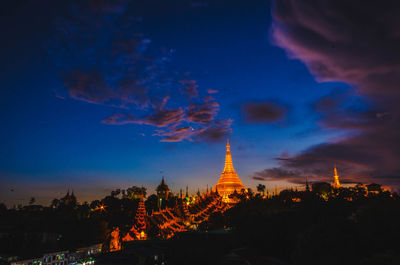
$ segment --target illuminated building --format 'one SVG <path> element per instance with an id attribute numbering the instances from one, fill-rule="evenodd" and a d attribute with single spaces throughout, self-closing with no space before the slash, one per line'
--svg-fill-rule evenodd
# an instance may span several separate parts
<path id="1" fill-rule="evenodd" d="M 130 230 L 122 239 L 122 241 L 127 242 L 135 240 L 146 240 L 147 238 L 146 227 L 147 229 L 146 220 L 146 213 L 144 201 L 142 196 L 139 203 L 135 218 L 135 223 Z"/>
<path id="2" fill-rule="evenodd" d="M 230 195 L 236 191 L 236 192 L 241 194 L 242 190 L 247 191 L 247 190 L 243 185 L 237 174 L 234 169 L 231 156 L 230 149 L 229 141 L 228 139 L 226 149 L 227 147 L 224 169 L 219 180 L 218 181 L 215 190 L 219 195 L 223 197 L 223 201 L 227 202 L 231 202 L 230 198 L 229 200 L 229 195 Z"/>
<path id="3" fill-rule="evenodd" d="M 71 252 L 67 250 L 49 253 L 45 253 L 42 257 L 32 259 L 24 260 L 19 260 L 14 262 L 10 262 L 10 265 L 81 265 L 85 265 L 94 264 L 94 258 L 91 256 L 101 254 L 102 248 L 102 244 L 98 244 L 87 247 L 78 248 L 75 252 Z"/>
<path id="4" fill-rule="evenodd" d="M 337 171 L 336 164 L 334 167 L 334 180 L 333 187 L 336 188 L 340 188 L 341 186 L 340 182 L 339 181 L 339 177 Z"/>
<path id="5" fill-rule="evenodd" d="M 135 218 L 136 224 L 135 223 L 137 232 L 136 234 L 136 238 L 140 240 L 144 240 L 147 239 L 147 234 L 145 233 L 146 229 L 146 218 L 145 220 L 146 214 L 145 205 L 144 203 L 143 196 L 142 196 L 137 210 Z"/>
<path id="6" fill-rule="evenodd" d="M 160 185 L 158 185 L 156 189 L 158 200 L 158 207 L 161 208 L 163 199 L 164 200 L 167 200 L 169 193 L 169 189 L 168 184 L 167 186 L 164 180 L 164 177 L 162 177 L 162 181 L 161 181 Z"/>
<path id="7" fill-rule="evenodd" d="M 23 260 L 16 262 L 12 262 L 11 265 L 26 265 L 30 264 L 41 265 L 65 265 L 70 264 L 68 257 L 69 253 L 69 251 L 58 251 L 60 252 L 48 253 L 44 254 L 43 257 L 34 259 L 27 260 Z"/>
<path id="8" fill-rule="evenodd" d="M 178 232 L 186 231 L 189 229 L 196 229 L 198 225 L 205 221 L 214 213 L 218 212 L 222 213 L 230 206 L 223 202 L 221 197 L 212 191 L 211 194 L 206 196 L 200 200 L 193 200 L 190 204 L 186 203 L 186 200 L 182 200 L 181 204 L 171 208 L 160 209 L 159 211 L 154 211 L 149 217 L 149 224 L 159 228 L 159 237 L 166 239 L 171 238 Z"/>

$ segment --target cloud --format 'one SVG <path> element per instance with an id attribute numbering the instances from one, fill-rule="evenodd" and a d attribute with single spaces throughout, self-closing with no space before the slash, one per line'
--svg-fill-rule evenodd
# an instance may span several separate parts
<path id="1" fill-rule="evenodd" d="M 217 90 L 213 89 L 209 89 L 206 91 L 210 94 L 214 94 L 220 92 Z"/>
<path id="2" fill-rule="evenodd" d="M 219 119 L 221 120 L 217 120 L 209 125 L 200 129 L 199 130 L 194 132 L 194 136 L 195 140 L 200 141 L 207 141 L 214 142 L 218 141 L 225 140 L 230 133 L 232 132 L 231 125 L 233 121 L 230 119 Z"/>
<path id="3" fill-rule="evenodd" d="M 155 134 L 154 135 L 160 136 L 162 137 L 161 142 L 179 142 L 188 139 L 190 140 L 191 135 L 191 131 L 192 127 L 186 126 L 177 127 L 177 125 L 174 125 L 165 130 L 156 130 Z"/>
<path id="4" fill-rule="evenodd" d="M 196 104 L 194 103 L 190 104 L 187 110 L 187 115 L 188 119 L 190 122 L 199 123 L 210 123 L 214 118 L 216 116 L 219 109 L 219 105 L 218 103 L 213 101 L 208 101 L 210 102 L 205 102 L 200 104 Z"/>
<path id="5" fill-rule="evenodd" d="M 177 109 L 167 110 L 158 110 L 154 112 L 150 115 L 139 118 L 134 117 L 132 114 L 126 113 L 115 113 L 114 115 L 103 120 L 103 123 L 108 124 L 118 125 L 122 125 L 131 123 L 145 125 L 149 125 L 159 127 L 166 127 L 172 124 L 179 123 L 184 120 L 184 112 L 181 107 Z"/>
<path id="6" fill-rule="evenodd" d="M 397 29 L 398 23 L 397 12 L 400 5 L 394 1 L 390 1 L 385 5 L 376 6 L 375 4 L 356 1 L 348 2 L 337 2 L 332 0 L 321 3 L 314 1 L 301 2 L 291 1 L 276 1 L 273 13 L 274 22 L 272 27 L 273 37 L 277 45 L 284 47 L 291 57 L 302 60 L 320 81 L 345 81 L 352 84 L 363 83 L 367 80 L 371 80 L 398 72 L 398 53 L 399 35 Z M 366 91 L 371 90 L 376 92 L 373 83 L 359 88 Z M 384 20 L 379 18 L 385 16 Z M 392 83 L 391 88 L 395 88 Z"/>
<path id="7" fill-rule="evenodd" d="M 149 100 L 146 94 L 147 92 L 147 87 L 141 86 L 137 80 L 126 78 L 119 79 L 116 87 L 107 83 L 103 74 L 97 70 L 94 69 L 87 72 L 79 71 L 78 70 L 63 74 L 62 77 L 64 84 L 68 89 L 69 96 L 74 99 L 96 104 L 102 104 L 121 107 L 125 107 L 131 104 L 135 104 L 136 106 L 144 108 L 149 105 Z"/>
<path id="8" fill-rule="evenodd" d="M 318 123 L 324 128 L 348 130 L 356 131 L 374 129 L 378 121 L 380 122 L 390 118 L 390 113 L 386 112 L 381 112 L 374 106 L 369 105 L 361 98 L 346 91 L 333 90 L 331 93 L 318 99 L 312 106 L 313 111 L 319 116 Z"/>
<path id="9" fill-rule="evenodd" d="M 265 169 L 261 171 L 255 172 L 251 175 L 252 179 L 262 181 L 286 181 L 290 183 L 297 184 L 304 184 L 306 180 L 315 182 L 316 181 L 329 181 L 328 177 L 333 173 L 325 170 L 326 176 L 321 177 L 317 172 L 310 173 L 310 172 L 307 173 L 300 169 L 290 169 L 282 167 L 275 167 L 273 168 Z M 332 168 L 328 168 L 331 170 L 332 172 Z"/>
<path id="10" fill-rule="evenodd" d="M 287 0 L 274 2 L 272 29 L 272 37 L 275 44 L 285 49 L 290 58 L 302 60 L 318 81 L 336 81 L 348 83 L 353 86 L 359 96 L 364 99 L 365 105 L 348 103 L 349 97 L 337 97 L 333 95 L 323 98 L 314 105 L 317 113 L 321 115 L 319 123 L 322 127 L 335 130 L 347 131 L 348 134 L 340 139 L 313 146 L 281 162 L 282 169 L 322 175 L 326 174 L 326 169 L 332 167 L 334 162 L 339 162 L 352 179 L 363 178 L 379 178 L 384 182 L 388 180 L 383 176 L 399 176 L 400 168 L 400 128 L 400 91 L 399 87 L 400 81 L 400 40 L 398 12 L 400 11 L 400 4 L 396 1 L 388 1 L 381 5 L 375 3 L 362 1 L 304 1 Z M 400 183 L 398 178 L 396 186 Z"/>
<path id="11" fill-rule="evenodd" d="M 130 104 L 131 103 L 135 104 L 137 107 L 143 108 L 147 107 L 150 101 L 150 100 L 147 94 L 149 88 L 141 84 L 141 82 L 132 78 L 121 78 L 118 82 L 118 88 L 122 102 L 126 105 Z"/>
<path id="12" fill-rule="evenodd" d="M 49 40 L 47 50 L 55 62 L 67 92 L 71 98 L 91 103 L 117 106 L 125 108 L 133 107 L 146 108 L 149 104 L 148 91 L 150 86 L 155 86 L 154 82 L 162 73 L 163 65 L 168 54 L 161 52 L 155 52 L 149 49 L 151 41 L 136 31 L 137 23 L 133 22 L 130 15 L 125 13 L 129 0 L 118 0 L 111 3 L 101 0 L 93 0 L 88 2 L 80 2 L 66 9 L 65 16 L 58 16 L 53 26 L 57 29 L 53 39 Z"/>
<path id="13" fill-rule="evenodd" d="M 223 140 L 225 140 L 232 131 L 231 127 L 232 121 L 231 119 L 220 119 L 211 122 L 205 125 L 197 126 L 193 127 L 189 126 L 183 126 L 179 127 L 176 125 L 171 126 L 164 130 L 156 130 L 156 133 L 153 135 L 162 136 L 161 142 L 179 142 L 185 140 L 193 141 L 212 142 L 217 142 Z"/>
<path id="14" fill-rule="evenodd" d="M 191 141 L 196 141 L 213 142 L 225 140 L 232 131 L 231 127 L 232 119 L 215 119 L 219 106 L 212 98 L 206 97 L 203 103 L 191 103 L 185 110 L 181 108 L 173 109 L 163 109 L 169 97 L 166 97 L 154 112 L 148 115 L 137 117 L 129 113 L 117 112 L 102 121 L 104 124 L 117 125 L 133 124 L 146 125 L 158 127 L 152 135 L 161 137 L 161 142 L 178 142 L 186 140 Z"/>
<path id="15" fill-rule="evenodd" d="M 198 95 L 198 89 L 197 91 L 198 86 L 196 80 L 181 80 L 180 82 L 184 87 L 182 91 L 182 92 L 190 97 L 197 97 Z"/>
<path id="16" fill-rule="evenodd" d="M 159 47 L 138 30 L 142 27 L 143 20 L 131 16 L 137 12 L 135 8 L 137 4 L 127 0 L 118 0 L 112 3 L 102 0 L 92 0 L 88 2 L 79 3 L 64 12 L 68 15 L 58 17 L 55 26 L 58 30 L 48 49 L 58 68 L 66 91 L 70 98 L 92 104 L 99 104 L 113 107 L 114 113 L 105 118 L 101 123 L 112 125 L 120 125 L 133 124 L 150 126 L 154 127 L 154 136 L 158 136 L 163 142 L 191 141 L 195 140 L 212 141 L 216 139 L 222 139 L 222 135 L 231 132 L 230 123 L 216 120 L 220 105 L 209 95 L 217 90 L 200 90 L 197 80 L 191 77 L 188 72 L 180 72 L 169 64 L 174 51 L 169 48 Z M 63 94 L 57 91 L 56 95 Z M 185 99 L 182 95 L 188 95 Z"/>
<path id="17" fill-rule="evenodd" d="M 242 105 L 242 113 L 245 122 L 252 123 L 262 123 L 275 122 L 283 119 L 286 113 L 286 108 L 277 104 L 273 102 L 248 102 Z"/>
<path id="18" fill-rule="evenodd" d="M 89 73 L 86 73 L 78 71 L 74 71 L 63 76 L 64 84 L 69 88 L 68 92 L 69 92 L 70 97 L 91 103 L 108 103 L 117 98 L 116 91 L 115 91 L 107 85 L 102 74 L 95 70 L 94 70 Z"/>
<path id="19" fill-rule="evenodd" d="M 181 135 L 178 134 L 176 135 L 167 136 L 161 139 L 160 141 L 163 142 L 180 142 L 184 140 L 185 138 Z"/>
<path id="20" fill-rule="evenodd" d="M 287 170 L 280 168 L 275 168 L 266 169 L 262 171 L 256 172 L 254 174 L 253 178 L 255 178 L 259 180 L 280 180 L 284 179 L 285 180 L 293 178 L 297 178 L 300 174 L 297 172 Z"/>
<path id="21" fill-rule="evenodd" d="M 184 113 L 181 107 L 177 109 L 171 110 L 163 110 L 157 111 L 152 115 L 147 117 L 143 120 L 143 124 L 151 125 L 159 127 L 164 127 L 174 123 L 179 123 L 183 120 L 184 116 Z"/>

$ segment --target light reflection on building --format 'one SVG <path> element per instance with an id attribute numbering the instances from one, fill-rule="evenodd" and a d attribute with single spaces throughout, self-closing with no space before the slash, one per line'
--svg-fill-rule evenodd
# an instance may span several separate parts
<path id="1" fill-rule="evenodd" d="M 227 142 L 226 149 L 225 166 L 220 178 L 217 183 L 215 189 L 222 197 L 224 201 L 229 203 L 233 201 L 229 196 L 234 193 L 240 193 L 248 191 L 243 185 L 240 179 L 234 169 L 230 149 L 229 139 Z"/>

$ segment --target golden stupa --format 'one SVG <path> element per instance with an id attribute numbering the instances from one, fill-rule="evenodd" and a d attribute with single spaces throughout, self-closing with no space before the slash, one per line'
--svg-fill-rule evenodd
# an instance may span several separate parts
<path id="1" fill-rule="evenodd" d="M 334 178 L 333 187 L 336 188 L 340 188 L 341 186 L 339 179 L 339 176 L 337 172 L 336 164 L 335 163 L 334 170 Z"/>
<path id="2" fill-rule="evenodd" d="M 224 169 L 219 180 L 218 181 L 216 186 L 216 190 L 220 196 L 222 196 L 224 201 L 229 202 L 229 195 L 235 192 L 236 191 L 237 193 L 241 193 L 243 189 L 247 192 L 247 190 L 243 185 L 237 174 L 234 169 L 231 156 L 230 149 L 229 141 L 228 139 L 226 149 L 227 147 Z"/>

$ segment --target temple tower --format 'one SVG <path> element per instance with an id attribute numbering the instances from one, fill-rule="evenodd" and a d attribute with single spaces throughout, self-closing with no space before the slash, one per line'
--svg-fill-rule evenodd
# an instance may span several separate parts
<path id="1" fill-rule="evenodd" d="M 161 199 L 166 200 L 168 198 L 169 192 L 170 191 L 168 186 L 165 182 L 164 177 L 163 175 L 160 185 L 157 186 L 156 190 L 158 198 L 163 198 Z"/>
<path id="2" fill-rule="evenodd" d="M 141 196 L 138 207 L 135 217 L 135 221 L 133 225 L 126 235 L 122 238 L 122 241 L 126 241 L 127 242 L 135 240 L 146 240 L 147 238 L 146 227 L 147 229 L 146 220 L 146 212 L 144 200 L 143 195 L 141 195 Z"/>
<path id="3" fill-rule="evenodd" d="M 138 230 L 145 230 L 146 228 L 145 216 L 146 216 L 145 204 L 144 203 L 143 196 L 142 196 L 139 202 L 139 203 L 135 218 L 136 224 Z"/>
<path id="4" fill-rule="evenodd" d="M 169 193 L 170 191 L 168 186 L 165 182 L 164 177 L 163 175 L 160 185 L 158 185 L 156 189 L 158 200 L 158 208 L 161 209 L 163 204 L 162 202 L 164 199 L 164 201 L 168 199 Z"/>
<path id="5" fill-rule="evenodd" d="M 341 186 L 339 179 L 339 177 L 337 171 L 336 165 L 335 163 L 334 170 L 334 180 L 333 187 L 336 188 L 340 188 Z"/>
<path id="6" fill-rule="evenodd" d="M 215 190 L 222 196 L 224 201 L 229 202 L 229 195 L 235 192 L 236 191 L 237 193 L 241 193 L 243 189 L 247 192 L 247 190 L 243 185 L 237 174 L 234 169 L 231 155 L 230 148 L 229 139 L 227 142 L 226 149 L 227 149 L 226 153 L 225 164 L 224 169 L 219 180 L 218 180 Z"/>

